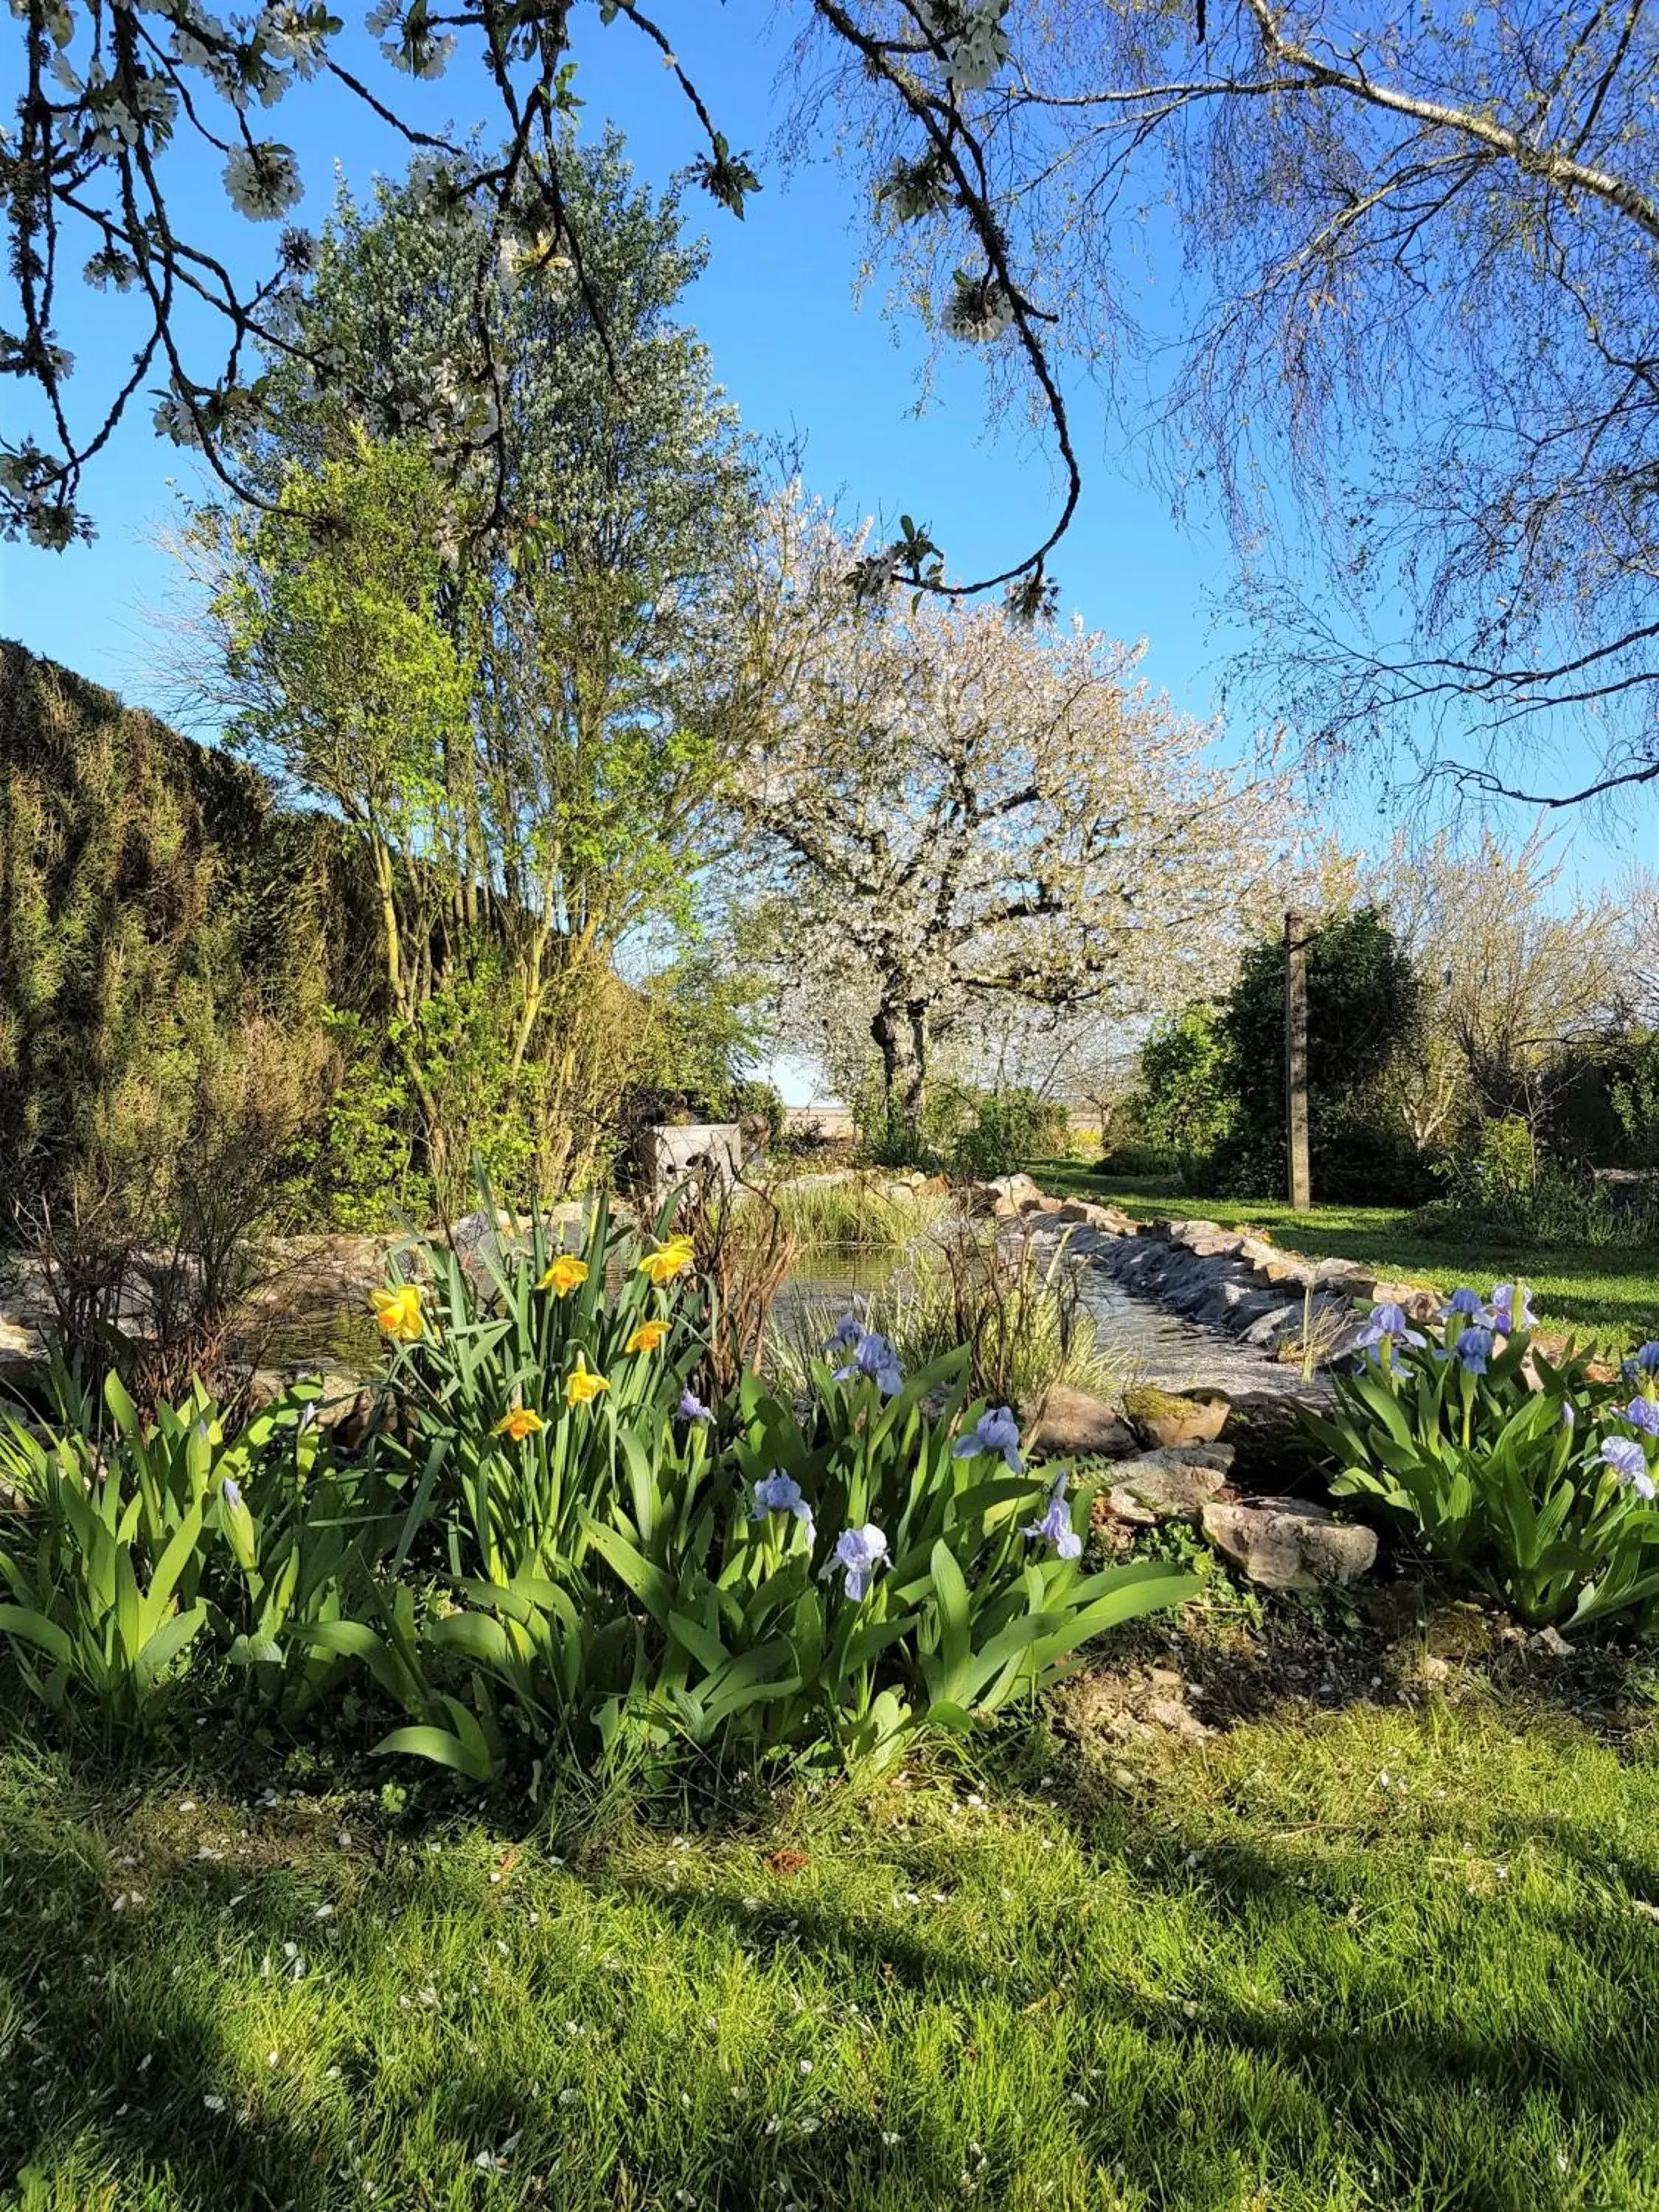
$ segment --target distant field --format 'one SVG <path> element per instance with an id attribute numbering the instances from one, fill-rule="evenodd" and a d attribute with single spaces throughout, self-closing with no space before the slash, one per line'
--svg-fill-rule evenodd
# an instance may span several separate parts
<path id="1" fill-rule="evenodd" d="M 1532 1247 L 1497 1232 L 1483 1239 L 1427 1234 L 1409 1211 L 1390 1207 L 1316 1206 L 1298 1216 L 1282 1202 L 1204 1198 L 1180 1192 L 1171 1182 L 1105 1176 L 1073 1161 L 1037 1160 L 1028 1170 L 1045 1190 L 1073 1192 L 1119 1206 L 1137 1220 L 1194 1214 L 1262 1228 L 1285 1247 L 1328 1257 L 1348 1258 L 1448 1290 L 1467 1282 L 1483 1289 L 1520 1274 L 1532 1288 L 1539 1312 L 1547 1322 L 1579 1330 L 1608 1350 L 1622 1351 L 1659 1335 L 1659 1249 L 1563 1245 Z"/>

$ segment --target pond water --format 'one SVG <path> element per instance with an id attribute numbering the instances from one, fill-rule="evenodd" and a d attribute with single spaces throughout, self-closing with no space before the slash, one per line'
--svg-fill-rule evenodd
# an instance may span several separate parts
<path id="1" fill-rule="evenodd" d="M 1200 1328 L 1146 1300 L 1127 1294 L 1103 1270 L 1085 1265 L 1081 1267 L 1081 1302 L 1095 1324 L 1098 1341 L 1116 1370 L 1128 1378 L 1181 1386 L 1290 1392 L 1295 1373 L 1218 1332 Z M 773 1324 L 774 1341 L 798 1335 L 810 1342 L 828 1333 L 842 1314 L 883 1290 L 900 1270 L 929 1264 L 924 1243 L 906 1250 L 843 1245 L 804 1249 L 780 1295 Z M 276 1368 L 317 1366 L 346 1374 L 366 1375 L 379 1363 L 379 1333 L 367 1311 L 321 1302 L 298 1304 L 282 1322 L 262 1355 L 264 1364 Z"/>

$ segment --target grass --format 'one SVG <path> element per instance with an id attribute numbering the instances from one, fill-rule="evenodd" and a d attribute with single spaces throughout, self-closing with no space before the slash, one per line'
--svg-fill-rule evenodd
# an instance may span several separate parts
<path id="1" fill-rule="evenodd" d="M 1112 1179 L 1075 1162 L 1037 1161 L 1028 1169 L 1044 1189 L 1119 1205 L 1137 1220 L 1203 1214 L 1225 1224 L 1246 1223 L 1266 1230 L 1283 1245 L 1323 1257 L 1350 1258 L 1393 1275 L 1427 1282 L 1445 1291 L 1466 1282 L 1486 1290 L 1493 1281 L 1525 1276 L 1545 1326 L 1571 1328 L 1610 1351 L 1620 1352 L 1659 1335 L 1659 1249 L 1529 1245 L 1497 1231 L 1486 1237 L 1426 1234 L 1407 1209 L 1321 1206 L 1298 1215 L 1282 1202 L 1200 1198 L 1152 1179 Z"/>
<path id="2" fill-rule="evenodd" d="M 979 2204 L 1023 2212 L 1445 2212 L 1445 2208 L 1659 2208 L 1659 1768 L 1645 1740 L 1611 1747 L 1564 1711 L 1430 1702 L 1254 1722 L 1195 1745 L 1164 1737 L 1075 1754 L 1038 1735 L 1008 1744 L 994 1774 L 914 1773 L 899 1785 L 765 1799 L 750 1821 L 712 1830 L 647 1826 L 621 1801 L 532 1838 L 474 1815 L 392 1821 L 376 1801 L 301 1788 L 226 1796 L 199 1772 L 149 1789 L 40 1751 L 17 1732 L 0 1749 L 0 2171 L 20 2212 L 385 2206 L 892 2212 Z"/>
<path id="3" fill-rule="evenodd" d="M 942 1218 L 950 1201 L 943 1194 L 930 1193 L 896 1197 L 884 1185 L 893 1179 L 873 1175 L 854 1175 L 835 1182 L 783 1182 L 770 1194 L 785 1227 L 803 1248 L 850 1247 L 890 1250 L 901 1249 Z"/>

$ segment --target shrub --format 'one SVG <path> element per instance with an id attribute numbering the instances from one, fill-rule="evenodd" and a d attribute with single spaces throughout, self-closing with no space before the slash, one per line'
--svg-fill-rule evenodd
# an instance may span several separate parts
<path id="1" fill-rule="evenodd" d="M 1445 1196 L 1419 1210 L 1420 1221 L 1432 1231 L 1456 1234 L 1497 1230 L 1518 1243 L 1569 1243 L 1602 1248 L 1644 1248 L 1659 1237 L 1659 1188 L 1638 1187 L 1616 1204 L 1610 1188 L 1575 1170 L 1540 1146 L 1524 1118 L 1511 1114 L 1478 1124 L 1472 1146 L 1443 1161 L 1438 1168 L 1445 1186 Z"/>
<path id="2" fill-rule="evenodd" d="M 1590 1382 L 1583 1361 L 1571 1355 L 1553 1365 L 1534 1344 L 1523 1287 L 1504 1285 L 1489 1304 L 1461 1290 L 1425 1334 L 1412 1328 L 1399 1307 L 1379 1306 L 1369 1324 L 1370 1355 L 1357 1370 L 1335 1374 L 1336 1415 L 1305 1414 L 1310 1430 L 1339 1465 L 1334 1492 L 1374 1499 L 1418 1534 L 1431 1554 L 1496 1596 L 1528 1624 L 1583 1623 L 1633 1610 L 1646 1622 L 1659 1591 L 1659 1513 L 1653 1510 L 1659 1413 L 1651 1373 L 1634 1396 Z"/>

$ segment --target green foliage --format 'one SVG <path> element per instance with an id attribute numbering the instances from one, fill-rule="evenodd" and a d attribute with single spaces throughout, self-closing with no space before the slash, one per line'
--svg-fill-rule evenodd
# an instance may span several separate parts
<path id="1" fill-rule="evenodd" d="M 784 1227 L 802 1248 L 855 1247 L 863 1249 L 902 1250 L 940 1220 L 949 1202 L 942 1194 L 922 1194 L 905 1186 L 890 1186 L 884 1176 L 866 1172 L 850 1171 L 828 1179 L 805 1178 L 780 1184 L 770 1194 Z"/>
<path id="2" fill-rule="evenodd" d="M 1133 1103 L 1139 1146 L 1155 1158 L 1173 1158 L 1188 1187 L 1200 1188 L 1218 1146 L 1232 1132 L 1238 1111 L 1229 1048 L 1214 1009 L 1197 1003 L 1156 1024 L 1139 1054 L 1139 1085 Z M 1115 1147 L 1112 1159 L 1126 1172 L 1135 1171 Z"/>
<path id="3" fill-rule="evenodd" d="M 1014 1172 L 1026 1158 L 1064 1153 L 1069 1144 L 1068 1118 L 1064 1103 L 1041 1096 L 1028 1086 L 1015 1085 L 973 1095 L 971 1121 L 957 1133 L 950 1151 L 949 1164 L 953 1175 L 983 1181 Z"/>
<path id="4" fill-rule="evenodd" d="M 313 1166 L 313 1188 L 329 1218 L 343 1229 L 373 1232 L 393 1227 L 400 1217 L 425 1219 L 432 1204 L 429 1180 L 415 1167 L 415 1143 L 418 1121 L 406 1070 L 388 1057 L 378 1025 L 346 1009 L 329 1009 L 324 1023 L 337 1060 L 327 1099 L 325 1131 Z"/>
<path id="5" fill-rule="evenodd" d="M 231 1442 L 204 1393 L 142 1424 L 115 1380 L 106 1388 L 112 1432 L 66 1387 L 58 1434 L 44 1442 L 15 1421 L 0 1445 L 0 1472 L 20 1494 L 0 1567 L 9 1593 L 0 1629 L 27 1685 L 52 1707 L 90 1706 L 112 1727 L 153 1720 L 199 1650 L 219 1653 L 245 1694 L 298 1717 L 334 1709 L 343 1676 L 355 1670 L 400 1718 L 378 1747 L 428 1758 L 478 1781 L 508 1773 L 536 1788 L 552 1742 L 617 1760 L 729 1741 L 817 1759 L 890 1756 L 917 1726 L 961 1731 L 1053 1680 L 1089 1637 L 1192 1593 L 1192 1582 L 1152 1565 L 1091 1573 L 1028 1535 L 1051 1501 L 1049 1484 L 957 1446 L 969 1353 L 953 1349 L 893 1391 L 815 1361 L 805 1403 L 781 1399 L 749 1373 L 708 1419 L 680 1399 L 720 1316 L 664 1222 L 647 1253 L 614 1234 L 602 1205 L 589 1217 L 580 1255 L 552 1251 L 538 1228 L 526 1246 L 416 1247 L 375 1303 L 391 1350 L 377 1431 L 358 1460 L 343 1461 L 317 1433 L 307 1391 L 278 1402 Z M 836 1540 L 857 1529 L 885 1538 L 884 1564 L 865 1590 L 836 1566 Z M 756 1486 L 770 1478 L 798 1484 L 800 1512 L 763 1510 Z M 1091 1486 L 1070 1498 L 1067 1527 L 1087 1531 Z"/>
<path id="6" fill-rule="evenodd" d="M 1659 1515 L 1650 1501 L 1659 1446 L 1619 1418 L 1610 1389 L 1590 1382 L 1581 1358 L 1552 1364 L 1523 1328 L 1498 1341 L 1480 1372 L 1455 1352 L 1471 1316 L 1451 1312 L 1420 1344 L 1385 1340 L 1376 1357 L 1335 1377 L 1335 1415 L 1304 1414 L 1310 1429 L 1338 1464 L 1334 1492 L 1376 1500 L 1416 1533 L 1432 1556 L 1471 1578 L 1532 1626 L 1584 1623 L 1634 1609 L 1646 1620 L 1659 1594 Z M 1638 1449 L 1650 1470 L 1640 1485 L 1622 1480 L 1601 1454 L 1609 1437 Z"/>
<path id="7" fill-rule="evenodd" d="M 299 1585 L 297 1540 L 290 1521 L 283 1544 L 260 1543 L 246 1497 L 252 1474 L 282 1431 L 304 1460 L 316 1452 L 299 1426 L 304 1400 L 297 1396 L 256 1419 L 234 1442 L 227 1440 L 218 1408 L 199 1387 L 181 1407 L 162 1407 L 154 1425 L 143 1423 L 117 1376 L 107 1376 L 103 1392 L 106 1423 L 64 1370 L 58 1370 L 58 1428 L 46 1438 L 13 1418 L 0 1431 L 0 1479 L 17 1500 L 0 1562 L 0 1583 L 9 1595 L 0 1616 L 25 1685 L 54 1711 L 81 1705 L 94 1708 L 108 1728 L 151 1723 L 175 1686 L 191 1648 L 216 1618 L 222 1626 L 241 1609 L 233 1591 L 242 1583 L 263 1652 L 292 1613 Z"/>
<path id="8" fill-rule="evenodd" d="M 249 1021 L 283 1025 L 299 1065 L 311 1058 L 339 936 L 330 826 L 279 815 L 262 780 L 222 755 L 194 745 L 151 717 L 12 645 L 0 645 L 0 1181 L 15 1202 L 46 1198 L 60 1213 L 69 1189 L 83 1173 L 107 1201 L 149 1191 L 179 1146 L 204 1075 L 218 1071 Z"/>
<path id="9" fill-rule="evenodd" d="M 1428 1170 L 1378 1092 L 1390 1063 L 1417 1028 L 1421 987 L 1407 957 L 1381 916 L 1370 908 L 1334 915 L 1309 930 L 1306 940 L 1310 1152 L 1315 1191 L 1331 1199 L 1407 1200 L 1428 1194 Z M 1285 952 L 1279 942 L 1252 947 L 1218 1015 L 1237 1118 L 1231 1131 L 1217 1146 L 1212 1170 L 1219 1188 L 1252 1195 L 1284 1188 L 1286 1180 L 1285 1128 Z"/>
<path id="10" fill-rule="evenodd" d="M 1425 1231 L 1438 1237 L 1485 1228 L 1507 1235 L 1519 1245 L 1571 1243 L 1594 1249 L 1650 1249 L 1659 1231 L 1659 1194 L 1651 1188 L 1623 1194 L 1616 1204 L 1611 1188 L 1573 1170 L 1540 1145 L 1528 1121 L 1517 1114 L 1477 1123 L 1468 1148 L 1455 1150 L 1437 1164 L 1445 1195 L 1421 1209 Z"/>

